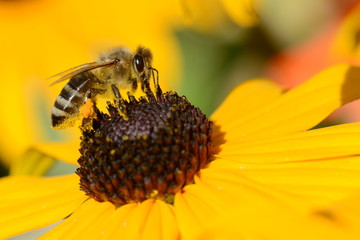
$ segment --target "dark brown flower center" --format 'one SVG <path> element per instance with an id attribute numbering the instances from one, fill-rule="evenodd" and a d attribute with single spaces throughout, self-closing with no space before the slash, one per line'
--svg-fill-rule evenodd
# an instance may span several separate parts
<path id="1" fill-rule="evenodd" d="M 101 202 L 108 201 L 118 205 L 133 202 L 140 202 L 150 198 L 159 198 L 171 202 L 174 195 L 186 185 L 192 183 L 195 175 L 210 161 L 212 142 L 212 124 L 200 110 L 189 103 L 185 97 L 180 97 L 174 92 L 168 92 L 163 94 L 159 88 L 155 96 L 151 93 L 147 93 L 146 97 L 142 97 L 138 100 L 131 96 L 128 101 L 121 99 L 114 103 L 108 103 L 108 114 L 100 112 L 94 105 L 94 116 L 84 119 L 81 129 L 83 133 L 80 152 L 81 156 L 78 161 L 80 165 L 76 172 L 80 177 L 81 190 L 85 191 L 87 195 Z"/>

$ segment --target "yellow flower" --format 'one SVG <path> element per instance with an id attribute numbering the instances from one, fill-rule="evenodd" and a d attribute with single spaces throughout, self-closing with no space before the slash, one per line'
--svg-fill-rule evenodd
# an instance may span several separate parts
<path id="1" fill-rule="evenodd" d="M 228 15 L 233 21 L 241 26 L 245 26 L 246 27 L 255 25 L 258 22 L 259 18 L 258 13 L 259 6 L 261 2 L 260 0 L 237 0 L 239 1 L 231 0 L 222 0 L 223 5 Z"/>
<path id="2" fill-rule="evenodd" d="M 327 215 L 322 212 L 311 213 L 307 215 L 302 215 L 294 211 L 284 204 L 280 205 L 265 203 L 261 205 L 261 211 L 254 211 L 254 209 L 249 209 L 245 207 L 235 207 L 229 217 L 236 216 L 240 216 L 247 220 L 242 222 L 240 227 L 237 218 L 224 220 L 225 219 L 215 220 L 210 227 L 203 232 L 198 239 L 210 240 L 221 239 L 256 239 L 283 240 L 292 239 L 296 240 L 311 239 L 358 239 L 359 233 L 358 229 L 359 217 L 359 211 L 352 211 L 358 208 L 354 201 L 351 209 L 353 214 L 348 214 L 351 212 L 344 209 L 339 209 L 340 213 L 346 212 L 347 216 L 354 217 L 351 219 L 336 219 L 331 219 L 331 215 Z M 349 231 L 349 226 L 352 229 Z"/>
<path id="3" fill-rule="evenodd" d="M 323 209 L 358 192 L 360 185 L 360 158 L 355 156 L 360 153 L 360 123 L 354 123 L 316 129 L 311 129 L 338 107 L 360 97 L 360 68 L 343 65 L 339 65 L 325 70 L 302 85 L 286 93 L 272 82 L 262 79 L 256 79 L 243 83 L 233 91 L 210 118 L 213 122 L 212 135 L 206 135 L 203 117 L 197 125 L 183 125 L 175 120 L 168 126 L 179 126 L 197 133 L 191 143 L 177 140 L 172 141 L 195 151 L 198 158 L 191 158 L 190 162 L 203 160 L 207 153 L 211 153 L 211 158 L 206 157 L 211 162 L 202 169 L 196 172 L 191 168 L 185 170 L 185 175 L 180 168 L 170 174 L 178 179 L 195 174 L 193 183 L 182 187 L 167 185 L 174 181 L 163 176 L 156 178 L 158 186 L 165 186 L 174 191 L 174 199 L 160 188 L 151 191 L 146 200 L 134 204 L 131 200 L 144 198 L 146 190 L 135 187 L 147 176 L 141 175 L 123 176 L 124 171 L 120 169 L 116 176 L 103 173 L 118 169 L 116 156 L 118 149 L 108 151 L 108 155 L 102 155 L 114 144 L 113 139 L 130 140 L 134 131 L 127 135 L 121 135 L 116 125 L 105 125 L 109 121 L 118 121 L 116 108 L 110 108 L 111 119 L 100 113 L 90 122 L 84 121 L 80 163 L 77 173 L 81 178 L 81 187 L 91 198 L 79 190 L 79 176 L 71 175 L 45 178 L 20 176 L 3 178 L 0 182 L 1 239 L 52 224 L 65 219 L 39 239 L 193 239 L 205 236 L 214 229 L 220 231 L 227 228 L 229 236 L 240 236 L 246 239 L 298 239 L 308 232 L 311 239 L 352 239 L 353 231 L 347 231 L 346 226 L 333 224 L 308 215 L 318 209 Z M 165 133 L 162 145 L 157 150 L 144 144 L 148 151 L 138 152 L 143 157 L 126 160 L 137 148 L 123 154 L 126 164 L 136 161 L 140 163 L 147 159 L 154 161 L 154 166 L 160 166 L 154 174 L 163 172 L 162 161 L 166 161 L 166 167 L 172 164 L 173 153 L 190 154 L 194 151 L 183 151 L 176 145 L 169 145 L 173 136 L 179 129 L 174 127 L 174 131 Z M 43 150 L 74 164 L 77 158 L 76 145 L 60 149 L 47 146 Z M 188 104 L 183 105 L 185 99 L 181 97 L 181 104 L 171 104 L 171 110 L 174 115 L 179 107 L 184 111 L 193 110 L 196 114 L 186 115 L 185 121 L 200 113 Z M 113 186 L 119 183 L 117 177 L 123 177 L 128 188 L 119 187 L 115 192 Z M 151 152 L 160 151 L 170 158 L 161 159 L 159 155 L 151 160 Z M 212 139 L 212 146 L 198 142 L 208 138 Z M 135 143 L 142 143 L 151 136 L 136 138 Z M 139 131 L 153 131 L 140 126 L 131 125 Z M 109 133 L 111 137 L 101 140 L 103 131 Z M 95 164 L 110 160 L 112 166 Z M 141 114 L 153 113 L 147 109 L 135 112 Z M 130 203 L 119 204 L 128 198 Z M 174 97 L 174 93 L 168 93 L 169 98 Z M 299 228 L 299 224 L 304 224 L 304 228 Z M 94 151 L 91 145 L 98 146 Z M 132 182 L 133 177 L 139 181 Z M 154 113 L 154 118 L 160 117 Z"/>
<path id="4" fill-rule="evenodd" d="M 357 5 L 352 9 L 350 13 L 346 15 L 339 25 L 340 25 L 336 32 L 334 39 L 332 42 L 331 57 L 336 60 L 344 60 L 351 61 L 355 63 L 359 64 L 360 52 L 359 37 L 360 19 L 359 15 L 360 9 L 360 5 L 358 2 Z"/>
<path id="5" fill-rule="evenodd" d="M 314 217 L 315 216 L 323 219 L 339 226 L 346 226 L 350 230 L 356 233 L 357 236 L 360 236 L 360 219 L 359 217 L 360 213 L 360 209 L 359 205 L 360 195 L 356 194 L 357 195 L 352 196 L 341 201 L 336 202 L 333 204 L 323 209 L 320 209 L 312 213 Z"/>
<path id="6" fill-rule="evenodd" d="M 113 47 L 124 45 L 132 49 L 142 44 L 157 52 L 153 63 L 161 73 L 163 79 L 175 79 L 178 69 L 178 52 L 172 32 L 180 7 L 177 1 L 125 1 L 105 0 L 100 3 L 88 1 L 0 1 L 0 25 L 2 36 L 0 40 L 0 50 L 1 54 L 0 65 L 1 92 L 0 96 L 1 118 L 0 157 L 7 165 L 14 160 L 19 158 L 24 151 L 34 142 L 45 141 L 61 141 L 68 138 L 68 134 L 51 132 L 48 120 L 50 115 L 51 103 L 48 99 L 54 99 L 59 92 L 59 86 L 55 86 L 48 89 L 49 83 L 45 79 L 53 74 L 84 63 L 93 61 L 95 55 L 100 51 Z M 39 112 L 34 113 L 34 109 Z"/>
<path id="7" fill-rule="evenodd" d="M 185 22 L 198 30 L 208 32 L 218 32 L 231 31 L 235 30 L 230 25 L 230 20 L 242 27 L 250 27 L 256 25 L 259 19 L 258 12 L 261 1 L 257 0 L 240 0 L 236 1 L 232 0 L 217 0 L 211 1 L 197 0 L 193 1 L 189 0 L 181 0 Z"/>

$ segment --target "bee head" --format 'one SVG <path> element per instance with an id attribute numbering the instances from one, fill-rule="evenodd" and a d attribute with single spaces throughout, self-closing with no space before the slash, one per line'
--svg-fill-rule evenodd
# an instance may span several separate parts
<path id="1" fill-rule="evenodd" d="M 150 71 L 152 60 L 152 54 L 150 50 L 148 48 L 138 47 L 135 54 L 133 58 L 133 66 L 135 71 L 139 76 L 142 81 L 145 81 L 149 79 L 150 77 Z"/>
<path id="2" fill-rule="evenodd" d="M 127 48 L 123 47 L 119 47 L 102 53 L 99 57 L 98 62 L 107 62 L 111 61 L 108 67 L 99 68 L 99 75 L 102 81 L 112 84 L 113 83 L 119 85 L 119 88 L 127 88 L 132 91 L 135 91 L 137 88 L 137 84 L 140 83 L 143 90 L 149 88 L 149 80 L 151 76 L 153 69 L 151 66 L 152 62 L 152 56 L 151 52 L 148 48 L 140 47 L 133 53 Z M 132 86 L 128 85 L 132 83 Z"/>

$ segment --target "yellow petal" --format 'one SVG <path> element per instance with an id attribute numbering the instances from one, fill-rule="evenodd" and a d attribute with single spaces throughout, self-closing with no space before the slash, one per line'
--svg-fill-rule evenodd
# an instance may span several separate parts
<path id="1" fill-rule="evenodd" d="M 192 27 L 199 31 L 208 33 L 212 33 L 220 31 L 224 31 L 224 28 L 228 27 L 229 22 L 227 18 L 227 14 L 224 10 L 220 1 L 215 1 L 197 0 L 193 1 L 189 0 L 180 0 L 183 12 L 185 23 L 189 24 Z"/>
<path id="2" fill-rule="evenodd" d="M 93 238 L 87 238 L 90 239 L 99 239 L 97 238 L 111 240 L 117 237 L 116 233 L 118 229 L 121 225 L 127 225 L 126 220 L 123 219 L 136 209 L 137 205 L 138 204 L 127 204 L 115 210 L 112 206 L 108 208 L 111 209 L 111 215 L 107 215 L 99 225 L 95 228 L 94 228 L 96 231 L 89 230 L 94 233 L 92 234 Z M 87 210 L 85 209 L 83 212 L 85 219 L 90 213 L 91 215 L 91 209 Z M 94 202 L 94 205 L 99 204 L 99 203 L 93 200 L 89 200 Z M 76 224 L 74 224 L 73 228 L 76 229 Z M 92 226 L 89 227 L 92 228 Z"/>
<path id="3" fill-rule="evenodd" d="M 127 239 L 177 239 L 179 235 L 174 213 L 171 207 L 164 203 L 160 203 L 161 200 L 154 200 L 150 199 L 145 201 L 140 204 L 132 211 L 124 217 L 116 230 L 113 235 L 118 238 Z"/>
<path id="4" fill-rule="evenodd" d="M 357 171 L 360 170 L 360 163 L 359 158 L 355 156 L 349 157 L 334 158 L 324 159 L 317 159 L 310 161 L 283 162 L 281 163 L 261 163 L 261 164 L 249 162 L 243 162 L 234 160 L 224 159 L 218 158 L 210 163 L 209 168 L 218 169 L 266 169 L 270 171 L 270 169 L 332 169 L 353 170 Z"/>
<path id="5" fill-rule="evenodd" d="M 199 31 L 204 31 L 208 33 L 219 33 L 237 30 L 232 25 L 229 20 L 230 19 L 239 25 L 245 27 L 249 27 L 255 25 L 258 21 L 259 17 L 257 13 L 258 1 L 256 0 L 245 0 L 235 1 L 231 0 L 211 1 L 197 0 L 193 1 L 187 0 L 181 0 L 182 7 L 184 12 L 185 22 L 189 23 Z"/>
<path id="6" fill-rule="evenodd" d="M 54 163 L 55 159 L 47 155 L 32 148 L 31 148 L 23 154 L 23 156 L 18 160 L 13 162 L 10 169 L 10 175 L 14 176 L 17 175 L 40 176 L 43 176 L 51 167 Z"/>
<path id="7" fill-rule="evenodd" d="M 2 194 L 0 201 L 0 225 L 1 223 L 0 240 L 9 237 L 31 230 L 47 226 L 64 218 L 73 212 L 86 198 L 83 192 L 79 191 L 78 181 L 78 177 L 74 175 L 69 175 L 71 176 L 50 178 L 20 177 L 8 177 L 0 180 L 0 190 Z"/>
<path id="8" fill-rule="evenodd" d="M 303 197 L 312 202 L 314 206 L 324 206 L 348 197 L 358 192 L 360 187 L 360 157 L 350 157 L 348 158 L 326 159 L 302 162 L 285 163 L 277 164 L 244 164 L 240 162 L 224 160 L 219 159 L 213 162 L 210 166 L 213 170 L 222 169 L 239 169 L 242 176 L 262 184 L 266 187 L 296 196 Z"/>
<path id="9" fill-rule="evenodd" d="M 77 161 L 80 156 L 79 150 L 80 146 L 79 140 L 76 140 L 71 142 L 65 143 L 48 143 L 38 144 L 34 145 L 34 148 L 43 153 L 54 158 L 71 164 L 78 165 Z"/>
<path id="10" fill-rule="evenodd" d="M 140 204 L 127 204 L 118 208 L 110 203 L 100 203 L 94 200 L 89 199 L 76 210 L 72 215 L 39 239 L 59 239 L 63 238 L 70 239 L 113 239 L 177 239 L 179 236 L 178 229 L 173 211 L 171 206 L 161 201 L 155 200 L 148 200 Z"/>
<path id="11" fill-rule="evenodd" d="M 75 238 L 72 239 L 83 239 L 80 237 L 84 235 L 84 239 L 106 239 L 110 240 L 115 238 L 115 233 L 120 226 L 127 222 L 123 219 L 135 210 L 138 204 L 127 204 L 117 209 L 110 203 L 100 203 L 92 199 L 90 199 L 91 204 L 88 205 L 83 208 L 78 209 L 79 213 L 72 218 L 72 216 L 70 217 L 68 222 L 63 222 L 66 230 L 61 236 L 60 234 L 60 239 L 67 238 L 68 234 L 74 231 L 78 234 L 76 235 L 71 235 Z M 92 208 L 99 208 L 98 212 L 97 216 L 92 216 Z M 84 225 L 82 229 L 78 229 L 78 225 Z M 63 231 L 63 226 L 59 226 L 59 231 Z M 93 221 L 91 222 L 87 221 L 87 218 L 91 218 Z M 51 234 L 48 239 L 53 239 Z M 85 226 L 83 222 L 87 223 L 89 224 Z M 97 219 L 97 217 L 101 216 L 101 219 Z"/>
<path id="12" fill-rule="evenodd" d="M 266 203 L 258 207 L 263 211 L 255 211 L 240 205 L 235 206 L 228 218 L 217 218 L 208 228 L 203 231 L 197 239 L 209 239 L 213 240 L 222 239 L 235 239 L 258 240 L 266 239 L 269 240 L 301 240 L 305 239 L 314 240 L 322 239 L 333 240 L 352 240 L 359 239 L 352 232 L 328 222 L 294 212 L 292 209 L 276 204 Z M 238 218 L 243 218 L 247 220 L 238 224 Z"/>
<path id="13" fill-rule="evenodd" d="M 204 194 L 204 201 L 212 202 L 215 198 L 215 204 L 219 204 L 219 200 L 223 197 L 224 201 L 220 206 L 222 211 L 216 218 L 209 218 L 205 223 L 204 232 L 206 237 L 206 230 L 217 229 L 226 236 L 239 236 L 245 239 L 272 239 L 276 240 L 281 239 L 355 239 L 351 233 L 332 224 L 308 216 L 313 207 L 312 205 L 299 207 L 307 198 L 299 198 L 295 201 L 296 198 L 285 198 L 270 187 L 260 185 L 243 177 L 242 178 L 239 170 L 222 170 L 209 168 L 209 171 L 203 171 L 201 175 L 201 179 L 196 179 L 196 185 L 201 181 L 202 188 L 207 188 L 212 189 L 212 195 Z M 198 198 L 202 198 L 203 193 L 202 190 L 197 190 Z M 183 219 L 179 219 L 180 227 Z M 186 187 L 184 196 L 188 193 Z M 213 210 L 209 207 L 207 211 Z M 213 239 L 223 239 L 221 237 Z M 198 239 L 197 235 L 194 239 Z"/>
<path id="14" fill-rule="evenodd" d="M 282 137 L 276 137 L 262 141 L 246 142 L 242 142 L 237 139 L 228 140 L 226 143 L 220 146 L 221 150 L 217 155 L 220 158 L 249 163 L 275 163 L 301 161 L 355 155 L 360 153 L 360 123 L 352 123 L 350 124 L 345 124 L 308 131 L 304 132 L 289 134 Z"/>
<path id="15" fill-rule="evenodd" d="M 243 26 L 247 27 L 255 25 L 258 21 L 259 17 L 257 12 L 259 0 L 242 0 L 238 1 L 232 0 L 222 0 L 223 6 L 224 5 L 225 9 L 232 20 L 241 26 Z"/>
<path id="16" fill-rule="evenodd" d="M 360 185 L 360 177 L 359 171 L 343 170 L 332 170 L 324 169 L 320 170 L 306 169 L 283 169 L 279 170 L 243 170 L 243 175 L 249 178 L 280 191 L 298 195 L 299 196 L 305 196 L 319 202 L 319 204 L 327 204 L 350 196 L 353 194 L 358 192 Z"/>
<path id="17" fill-rule="evenodd" d="M 212 114 L 211 119 L 216 125 L 221 127 L 220 131 L 223 130 L 222 128 L 230 123 L 238 120 L 242 118 L 251 112 L 266 105 L 270 103 L 281 96 L 283 90 L 280 86 L 273 82 L 269 80 L 265 79 L 253 79 L 245 82 L 241 84 L 231 92 L 223 102 L 219 108 Z M 214 132 L 215 138 L 218 137 L 215 135 L 220 133 L 218 132 Z"/>
<path id="18" fill-rule="evenodd" d="M 156 200 L 153 205 L 145 223 L 144 230 L 142 234 L 141 239 L 179 239 L 180 235 L 178 225 L 175 216 L 174 210 L 172 206 L 160 200 Z"/>
<path id="19" fill-rule="evenodd" d="M 97 239 L 105 234 L 106 226 L 102 225 L 106 221 L 109 225 L 108 219 L 111 218 L 111 214 L 115 211 L 115 207 L 110 203 L 100 203 L 90 199 L 82 204 L 71 216 L 58 225 L 53 229 L 44 235 L 39 239 Z"/>
<path id="20" fill-rule="evenodd" d="M 190 233 L 193 235 L 205 226 L 208 219 L 209 220 L 215 218 L 222 212 L 221 205 L 217 199 L 208 198 L 213 195 L 211 191 L 207 188 L 200 182 L 195 185 L 186 187 L 183 191 L 177 194 L 175 198 L 175 207 L 176 215 L 179 220 L 179 224 L 183 235 L 186 236 Z M 225 200 L 227 196 L 223 196 Z"/>
<path id="21" fill-rule="evenodd" d="M 207 224 L 207 221 L 211 221 L 219 216 L 219 213 L 214 210 L 208 202 L 212 200 L 207 201 L 197 195 L 197 193 L 202 195 L 204 198 L 209 197 L 204 194 L 204 191 L 198 192 L 199 186 L 189 186 L 182 192 L 176 195 L 174 204 L 175 206 L 175 211 L 179 224 L 180 231 L 184 239 L 194 239 L 194 237 L 200 234 L 201 230 L 205 228 Z"/>
<path id="22" fill-rule="evenodd" d="M 323 219 L 334 224 L 338 227 L 340 227 L 352 232 L 360 239 L 360 209 L 359 205 L 360 197 L 359 193 L 355 195 L 343 200 L 336 203 L 332 205 L 322 209 L 320 209 L 313 213 L 312 215 Z"/>
<path id="23" fill-rule="evenodd" d="M 201 180 L 196 178 L 196 185 L 202 183 L 212 189 L 212 191 L 218 198 L 225 199 L 229 204 L 229 208 L 231 208 L 232 204 L 238 205 L 239 204 L 248 204 L 257 202 L 261 205 L 261 201 L 276 201 L 286 205 L 291 206 L 302 212 L 306 211 L 311 208 L 312 200 L 305 197 L 290 194 L 252 180 L 241 173 L 243 172 L 241 168 L 235 169 L 228 169 L 211 167 L 202 171 L 201 174 Z M 223 211 L 226 206 L 222 206 Z"/>
<path id="24" fill-rule="evenodd" d="M 242 227 L 242 224 L 246 222 L 247 218 L 243 217 L 240 212 L 236 217 L 232 211 L 237 206 L 242 206 L 249 211 L 256 213 L 261 213 L 268 204 L 281 204 L 285 207 L 295 206 L 293 211 L 306 212 L 311 208 L 307 199 L 285 194 L 279 191 L 274 190 L 269 187 L 262 186 L 254 181 L 250 181 L 241 175 L 241 170 L 218 169 L 214 170 L 209 168 L 201 171 L 201 178 L 195 178 L 195 184 L 186 186 L 182 191 L 176 195 L 174 205 L 177 218 L 182 236 L 186 239 L 197 239 L 197 236 L 205 229 L 209 228 L 215 220 L 223 218 L 235 219 L 241 233 L 246 235 L 247 229 Z"/>
<path id="25" fill-rule="evenodd" d="M 225 133 L 225 141 L 233 139 L 237 139 L 241 141 L 259 140 L 306 130 L 318 124 L 334 110 L 343 105 L 360 97 L 360 81 L 358 80 L 360 75 L 360 68 L 354 67 L 347 65 L 336 65 L 325 70 L 314 77 L 307 82 L 291 90 L 275 101 L 241 118 L 234 115 L 234 122 L 224 125 L 220 125 L 222 133 Z"/>
<path id="26" fill-rule="evenodd" d="M 360 53 L 360 49 L 358 36 L 358 32 L 360 24 L 360 6 L 358 3 L 357 6 L 343 19 L 334 39 L 331 51 L 333 59 L 338 59 L 355 60 L 359 61 Z"/>

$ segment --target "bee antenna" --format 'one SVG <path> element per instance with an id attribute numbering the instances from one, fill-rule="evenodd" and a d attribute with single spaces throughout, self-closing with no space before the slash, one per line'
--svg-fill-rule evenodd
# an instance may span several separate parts
<path id="1" fill-rule="evenodd" d="M 152 75 L 155 87 L 157 88 L 159 85 L 159 74 L 157 69 L 151 67 L 150 70 L 152 71 Z M 154 71 L 155 73 L 156 71 L 156 79 L 155 76 Z"/>

